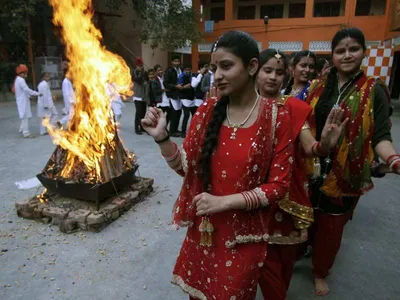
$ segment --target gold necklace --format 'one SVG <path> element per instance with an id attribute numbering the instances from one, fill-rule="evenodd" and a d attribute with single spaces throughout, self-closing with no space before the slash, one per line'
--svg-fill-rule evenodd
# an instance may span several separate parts
<path id="1" fill-rule="evenodd" d="M 293 87 L 292 88 L 292 89 L 290 93 L 291 96 L 296 96 L 302 91 L 304 87 L 301 87 L 300 85 L 300 87 L 296 89 Z"/>
<path id="2" fill-rule="evenodd" d="M 254 111 L 260 97 L 258 93 L 257 96 L 257 97 L 253 106 L 251 110 L 248 115 L 243 122 L 239 123 L 232 123 L 229 116 L 229 104 L 227 105 L 226 112 L 227 117 L 228 125 L 229 128 L 233 128 L 233 131 L 230 138 L 231 140 L 235 140 L 236 138 L 236 134 L 237 130 L 243 126 L 249 119 Z"/>

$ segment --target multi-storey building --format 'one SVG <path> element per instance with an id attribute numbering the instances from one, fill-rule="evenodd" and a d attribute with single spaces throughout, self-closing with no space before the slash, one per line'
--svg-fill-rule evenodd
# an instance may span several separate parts
<path id="1" fill-rule="evenodd" d="M 194 69 L 199 60 L 210 60 L 209 54 L 213 42 L 223 33 L 231 29 L 242 30 L 250 33 L 258 42 L 261 50 L 270 47 L 280 49 L 287 52 L 309 49 L 321 55 L 331 54 L 330 42 L 334 34 L 343 27 L 359 27 L 364 33 L 367 40 L 367 45 L 373 47 L 384 46 L 389 47 L 393 46 L 391 74 L 393 84 L 395 76 L 397 83 L 393 91 L 398 96 L 399 91 L 395 91 L 400 84 L 400 0 L 203 0 L 193 0 L 193 8 L 201 12 L 202 18 L 200 25 L 204 33 L 204 43 L 197 45 L 193 45 L 187 52 L 186 60 L 191 59 Z"/>

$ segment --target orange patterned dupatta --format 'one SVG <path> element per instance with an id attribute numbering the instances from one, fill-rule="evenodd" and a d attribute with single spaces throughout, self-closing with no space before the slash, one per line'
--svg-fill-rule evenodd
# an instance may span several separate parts
<path id="1" fill-rule="evenodd" d="M 374 157 L 374 153 L 371 145 L 374 128 L 374 117 L 373 104 L 375 89 L 375 79 L 362 75 L 353 85 L 343 100 L 340 105 L 345 111 L 345 117 L 349 117 L 350 121 L 340 139 L 336 148 L 331 171 L 328 175 L 321 189 L 324 194 L 333 198 L 338 198 L 346 196 L 355 197 L 362 195 L 367 191 L 373 188 L 370 167 Z M 315 137 L 316 132 L 315 113 L 315 108 L 324 89 L 326 81 L 315 81 L 310 88 L 310 92 L 307 99 L 313 110 L 309 121 Z M 309 170 L 313 162 L 308 162 Z"/>
<path id="2" fill-rule="evenodd" d="M 182 157 L 182 169 L 179 173 L 184 176 L 184 180 L 182 188 L 173 210 L 173 224 L 176 229 L 182 226 L 193 226 L 196 217 L 196 213 L 195 209 L 192 205 L 192 201 L 195 196 L 203 192 L 203 185 L 202 176 L 199 163 L 203 144 L 206 135 L 207 127 L 212 117 L 217 100 L 213 99 L 208 99 L 198 110 L 191 122 L 188 134 L 183 144 Z M 248 172 L 239 180 L 238 185 L 245 191 L 254 189 L 263 184 L 266 180 L 270 166 L 275 140 L 274 136 L 278 115 L 278 104 L 275 100 L 260 98 L 259 116 L 257 121 L 258 129 L 253 144 L 249 152 L 249 157 L 246 163 Z M 268 214 L 262 209 L 248 212 L 253 215 L 248 221 L 252 224 L 246 224 L 244 231 L 241 223 L 241 235 L 247 237 L 252 237 L 248 242 L 266 240 L 268 237 Z M 260 189 L 259 193 L 265 193 Z"/>

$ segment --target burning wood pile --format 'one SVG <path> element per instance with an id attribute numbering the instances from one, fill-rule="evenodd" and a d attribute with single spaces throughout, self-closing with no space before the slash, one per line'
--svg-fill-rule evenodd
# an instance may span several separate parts
<path id="1" fill-rule="evenodd" d="M 71 1 L 57 0 L 48 0 L 53 7 L 53 23 L 61 28 L 62 37 L 66 48 L 66 55 L 69 61 L 69 66 L 67 76 L 73 83 L 76 101 L 73 106 L 74 112 L 67 130 L 58 130 L 45 123 L 57 147 L 43 171 L 38 177 L 46 188 L 51 192 L 83 199 L 95 201 L 100 201 L 113 192 L 115 193 L 125 185 L 129 185 L 137 168 L 134 155 L 125 150 L 118 136 L 116 124 L 111 108 L 111 101 L 106 89 L 107 84 L 112 83 L 118 90 L 119 94 L 132 95 L 132 86 L 130 70 L 124 60 L 119 56 L 106 50 L 101 44 L 102 35 L 92 22 L 93 12 L 91 0 L 75 0 Z M 101 191 L 102 186 L 108 186 L 108 192 Z"/>
<path id="2" fill-rule="evenodd" d="M 61 130 L 52 127 L 45 122 L 53 141 L 57 146 L 41 174 L 36 175 L 48 191 L 32 198 L 16 202 L 17 214 L 21 217 L 59 225 L 60 230 L 65 233 L 71 233 L 77 230 L 100 231 L 146 197 L 152 191 L 153 179 L 134 177 L 138 166 L 134 156 L 124 148 L 119 137 L 115 120 L 111 108 L 111 100 L 106 87 L 112 85 L 120 94 L 132 95 L 132 87 L 130 70 L 122 58 L 106 50 L 101 44 L 101 34 L 92 23 L 93 12 L 90 0 L 49 0 L 54 12 L 53 23 L 61 28 L 69 65 L 67 76 L 73 83 L 75 94 L 74 112 L 71 116 L 68 128 Z"/>
<path id="3" fill-rule="evenodd" d="M 61 180 L 67 183 L 86 183 L 90 184 L 105 183 L 130 171 L 137 167 L 135 160 L 134 155 L 125 150 L 117 134 L 116 134 L 112 144 L 105 146 L 104 154 L 101 158 L 99 164 L 99 173 L 94 172 L 94 170 L 90 170 L 84 162 L 75 157 L 71 166 L 68 165 L 67 160 L 69 154 L 68 150 L 58 145 L 42 172 L 41 175 L 51 180 Z"/>

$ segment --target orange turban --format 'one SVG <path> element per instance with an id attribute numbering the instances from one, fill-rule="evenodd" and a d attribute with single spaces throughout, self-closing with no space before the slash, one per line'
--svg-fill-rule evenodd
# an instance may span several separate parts
<path id="1" fill-rule="evenodd" d="M 16 74 L 24 73 L 28 73 L 28 67 L 24 64 L 20 64 L 16 69 Z"/>

